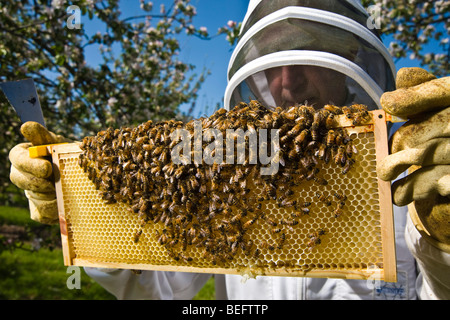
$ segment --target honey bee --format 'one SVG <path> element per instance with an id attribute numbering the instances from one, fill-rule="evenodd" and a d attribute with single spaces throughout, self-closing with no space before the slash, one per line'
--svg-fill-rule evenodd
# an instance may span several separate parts
<path id="1" fill-rule="evenodd" d="M 351 141 L 347 143 L 346 148 L 346 152 L 345 152 L 347 156 L 347 157 L 351 158 L 353 155 L 353 145 Z"/>
<path id="2" fill-rule="evenodd" d="M 359 113 L 354 113 L 354 114 L 352 122 L 353 125 L 356 126 L 360 125 L 363 121 L 364 120 L 361 113 L 357 112 Z"/>
<path id="3" fill-rule="evenodd" d="M 242 229 L 247 229 L 251 227 L 257 220 L 260 217 L 256 216 L 253 218 L 248 220 L 244 223 L 242 227 L 244 228 Z"/>
<path id="4" fill-rule="evenodd" d="M 272 160 L 273 163 L 278 163 L 282 165 L 283 166 L 285 166 L 284 153 L 282 150 L 278 150 L 273 157 Z"/>
<path id="5" fill-rule="evenodd" d="M 277 248 L 281 250 L 283 247 L 285 243 L 286 239 L 286 234 L 284 233 L 283 232 L 280 236 L 278 243 Z"/>
<path id="6" fill-rule="evenodd" d="M 236 205 L 238 202 L 238 200 L 234 193 L 229 193 L 227 198 L 226 203 L 229 205 Z"/>
<path id="7" fill-rule="evenodd" d="M 347 118 L 350 119 L 352 118 L 352 112 L 350 108 L 348 107 L 342 107 L 342 111 Z"/>
<path id="8" fill-rule="evenodd" d="M 329 130 L 327 134 L 326 141 L 326 146 L 329 147 L 333 146 L 335 141 L 335 134 L 334 130 Z"/>
<path id="9" fill-rule="evenodd" d="M 297 203 L 297 201 L 296 200 L 288 199 L 283 199 L 279 204 L 278 202 L 278 206 L 281 207 L 287 207 L 285 208 L 295 207 Z"/>
<path id="10" fill-rule="evenodd" d="M 353 141 L 349 141 L 347 144 L 346 151 L 347 157 L 352 158 L 353 155 L 358 153 L 358 151 L 356 147 L 352 142 Z"/>
<path id="11" fill-rule="evenodd" d="M 194 259 L 193 258 L 182 253 L 179 253 L 179 256 L 186 262 L 190 262 Z"/>
<path id="12" fill-rule="evenodd" d="M 314 179 L 316 174 L 321 170 L 317 168 L 315 168 L 306 176 L 306 180 L 309 181 Z"/>
<path id="13" fill-rule="evenodd" d="M 281 232 L 282 231 L 281 228 L 272 228 L 271 231 L 271 233 L 276 234 Z"/>
<path id="14" fill-rule="evenodd" d="M 304 216 L 305 215 L 309 215 L 310 213 L 310 209 L 305 207 L 301 208 L 297 208 L 293 213 L 292 211 L 292 217 L 296 218 L 300 218 Z"/>
<path id="15" fill-rule="evenodd" d="M 347 198 L 347 196 L 346 196 L 341 192 L 337 191 L 339 192 L 335 192 L 334 195 L 336 199 L 340 201 L 344 201 L 345 202 Z"/>
<path id="16" fill-rule="evenodd" d="M 136 164 L 132 163 L 132 161 L 128 161 L 123 164 L 123 170 L 126 171 L 131 171 L 136 169 L 137 168 Z"/>
<path id="17" fill-rule="evenodd" d="M 323 160 L 325 155 L 326 148 L 326 144 L 322 143 L 319 143 L 318 146 L 315 151 L 314 156 L 321 160 Z"/>
<path id="18" fill-rule="evenodd" d="M 336 131 L 335 141 L 335 145 L 337 146 L 341 146 L 343 143 L 343 138 L 344 138 L 343 134 L 343 130 L 341 129 L 340 129 Z"/>
<path id="19" fill-rule="evenodd" d="M 227 242 L 230 243 L 234 243 L 241 240 L 241 239 L 243 235 L 243 233 L 241 232 L 237 232 L 233 233 L 229 235 L 227 235 Z"/>
<path id="20" fill-rule="evenodd" d="M 176 261 L 179 261 L 180 259 L 180 255 L 176 253 L 171 250 L 167 250 L 167 252 L 170 257 Z"/>
<path id="21" fill-rule="evenodd" d="M 342 114 L 342 112 L 341 108 L 340 108 L 336 106 L 330 105 L 329 104 L 324 106 L 324 109 L 329 111 L 331 113 L 335 115 Z"/>
<path id="22" fill-rule="evenodd" d="M 166 244 L 168 242 L 169 238 L 167 234 L 167 230 L 165 229 L 163 229 L 162 233 L 159 233 L 156 229 L 156 233 L 158 237 L 158 243 L 162 245 Z"/>
<path id="23" fill-rule="evenodd" d="M 287 111 L 283 113 L 283 117 L 288 120 L 293 121 L 297 118 L 297 113 L 295 107 L 291 107 L 291 108 L 287 110 Z"/>
<path id="24" fill-rule="evenodd" d="M 218 109 L 213 115 L 212 118 L 216 118 L 226 114 L 227 112 L 228 111 L 224 108 L 222 108 Z"/>
<path id="25" fill-rule="evenodd" d="M 158 156 L 163 152 L 164 148 L 163 146 L 157 146 L 154 150 L 153 148 L 152 156 L 154 157 Z"/>
<path id="26" fill-rule="evenodd" d="M 313 141 L 318 141 L 320 136 L 319 135 L 318 127 L 313 127 L 315 126 L 311 127 L 311 137 Z"/>
<path id="27" fill-rule="evenodd" d="M 368 111 L 367 110 L 363 110 L 361 111 L 360 112 L 360 113 L 363 119 L 367 121 L 370 120 L 370 115 Z"/>
<path id="28" fill-rule="evenodd" d="M 326 233 L 324 229 L 319 229 L 319 230 L 312 233 L 308 236 L 310 240 L 307 245 L 309 247 L 309 251 L 312 251 L 316 246 L 321 244 L 321 236 L 325 235 L 325 233 Z"/>
<path id="29" fill-rule="evenodd" d="M 230 223 L 234 224 L 238 224 L 245 215 L 246 217 L 246 212 L 243 210 L 239 210 L 237 214 L 233 216 L 230 220 Z"/>
<path id="30" fill-rule="evenodd" d="M 311 126 L 311 136 L 313 141 L 315 141 L 319 140 L 319 134 L 318 130 L 323 117 L 322 114 L 323 113 L 319 111 L 319 112 L 314 113 L 313 120 L 313 122 Z"/>
<path id="31" fill-rule="evenodd" d="M 321 239 L 319 238 L 313 237 L 315 236 L 310 236 L 310 240 L 307 245 L 309 247 L 309 251 L 312 251 L 315 247 L 316 246 L 320 244 L 321 244 Z"/>
<path id="32" fill-rule="evenodd" d="M 342 142 L 343 144 L 347 145 L 347 143 L 351 142 L 352 139 L 350 137 L 347 131 L 348 130 L 341 130 Z"/>
<path id="33" fill-rule="evenodd" d="M 160 166 L 157 166 L 153 167 L 150 171 L 150 173 L 156 177 L 158 177 L 161 173 L 162 170 Z"/>
<path id="34" fill-rule="evenodd" d="M 295 149 L 290 150 L 288 154 L 288 159 L 292 161 L 299 155 L 299 150 L 296 149 L 298 148 L 293 148 Z"/>
<path id="35" fill-rule="evenodd" d="M 317 197 L 319 201 L 323 202 L 326 206 L 330 206 L 331 204 L 331 202 L 326 195 L 318 192 L 316 192 L 316 197 Z"/>
<path id="36" fill-rule="evenodd" d="M 275 247 L 268 242 L 264 240 L 260 241 L 260 247 L 263 249 L 267 249 L 271 251 L 275 250 Z"/>
<path id="37" fill-rule="evenodd" d="M 258 259 L 260 254 L 260 249 L 256 248 L 253 254 L 253 258 L 256 259 Z"/>
<path id="38" fill-rule="evenodd" d="M 334 216 L 337 218 L 341 215 L 343 211 L 343 206 L 344 208 L 347 197 L 343 193 L 339 192 L 335 192 L 334 197 L 339 201 L 334 212 Z"/>
<path id="39" fill-rule="evenodd" d="M 142 234 L 142 230 L 138 230 L 134 235 L 134 242 L 137 243 L 138 243 L 140 238 Z"/>
<path id="40" fill-rule="evenodd" d="M 297 220 L 293 220 L 281 219 L 280 222 L 280 224 L 285 225 L 294 226 L 298 224 L 299 222 Z"/>
<path id="41" fill-rule="evenodd" d="M 162 164 L 166 164 L 169 160 L 169 154 L 167 150 L 163 150 L 163 151 L 160 155 L 158 159 Z"/>
<path id="42" fill-rule="evenodd" d="M 296 123 L 298 124 L 295 124 L 293 128 L 289 131 L 288 131 L 286 135 L 289 137 L 295 136 L 299 134 L 301 132 L 302 128 L 303 127 L 301 123 Z"/>
<path id="43" fill-rule="evenodd" d="M 269 183 L 266 183 L 264 186 L 263 191 L 267 198 L 270 199 L 276 199 L 276 188 L 273 184 Z"/>
<path id="44" fill-rule="evenodd" d="M 345 146 L 341 145 L 342 146 L 339 146 L 338 150 L 334 158 L 334 160 L 335 164 L 343 166 L 346 164 L 346 155 L 345 150 L 346 150 Z"/>
<path id="45" fill-rule="evenodd" d="M 350 107 L 352 113 L 353 112 L 355 113 L 360 112 L 366 112 L 367 110 L 367 106 L 360 104 L 355 104 Z"/>
<path id="46" fill-rule="evenodd" d="M 332 128 L 335 124 L 335 120 L 334 118 L 335 114 L 331 112 L 330 112 L 326 118 L 325 123 L 326 128 L 328 129 Z"/>
<path id="47" fill-rule="evenodd" d="M 175 224 L 183 225 L 182 224 L 186 221 L 186 216 L 182 215 L 177 215 L 174 219 Z"/>
<path id="48" fill-rule="evenodd" d="M 187 234 L 186 230 L 183 230 L 181 235 L 181 239 L 182 251 L 186 251 L 188 243 Z"/>
<path id="49" fill-rule="evenodd" d="M 228 220 L 224 219 L 223 218 L 222 222 L 224 226 L 223 230 L 226 232 L 231 232 L 233 230 L 233 226 Z"/>
<path id="50" fill-rule="evenodd" d="M 270 225 L 274 227 L 277 226 L 277 222 L 270 218 L 265 218 L 266 222 Z"/>
<path id="51" fill-rule="evenodd" d="M 251 255 L 251 251 L 253 247 L 254 243 L 253 240 L 250 240 L 246 241 L 242 241 L 240 244 L 241 248 L 244 252 L 246 256 L 250 256 Z"/>
<path id="52" fill-rule="evenodd" d="M 173 247 L 178 243 L 178 239 L 172 239 L 168 244 L 169 247 Z"/>
<path id="53" fill-rule="evenodd" d="M 321 177 L 314 177 L 314 181 L 320 185 L 325 186 L 328 184 L 328 181 L 325 179 Z"/>
<path id="54" fill-rule="evenodd" d="M 297 144 L 301 144 L 305 141 L 308 136 L 310 132 L 309 129 L 303 129 L 300 134 L 296 136 L 295 140 L 294 138 L 294 143 Z"/>
<path id="55" fill-rule="evenodd" d="M 342 175 L 343 174 L 349 173 L 348 172 L 351 168 L 354 163 L 354 160 L 350 159 L 347 159 L 346 163 L 342 171 Z"/>
<path id="56" fill-rule="evenodd" d="M 212 191 L 216 191 L 219 190 L 221 181 L 222 180 L 218 177 L 216 176 L 215 175 L 211 181 L 211 189 Z"/>
<path id="57" fill-rule="evenodd" d="M 341 216 L 343 212 L 343 208 L 345 204 L 346 203 L 342 201 L 338 203 L 335 210 L 334 211 L 334 217 L 337 218 Z"/>

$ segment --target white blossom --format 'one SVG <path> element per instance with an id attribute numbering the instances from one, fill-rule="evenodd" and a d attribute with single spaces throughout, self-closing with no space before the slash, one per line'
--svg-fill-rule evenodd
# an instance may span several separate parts
<path id="1" fill-rule="evenodd" d="M 118 101 L 117 98 L 113 97 L 112 97 L 108 99 L 107 104 L 107 105 L 111 107 L 115 105 Z"/>
<path id="2" fill-rule="evenodd" d="M 232 28 L 236 26 L 236 22 L 231 20 L 230 20 L 227 22 L 227 26 L 230 28 Z"/>
<path id="3" fill-rule="evenodd" d="M 64 4 L 65 0 L 52 0 L 51 6 L 54 8 L 58 9 L 62 8 L 62 7 Z"/>

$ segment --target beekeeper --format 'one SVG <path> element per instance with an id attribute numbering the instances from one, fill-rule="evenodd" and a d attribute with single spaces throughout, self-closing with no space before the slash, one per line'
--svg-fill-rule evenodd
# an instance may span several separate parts
<path id="1" fill-rule="evenodd" d="M 296 103 L 306 103 L 319 108 L 326 104 L 345 105 L 360 103 L 368 105 L 371 109 L 384 108 L 387 112 L 410 120 L 393 134 L 390 143 L 391 153 L 377 168 L 380 179 L 396 180 L 393 186 L 394 212 L 398 278 L 396 283 L 371 282 L 356 280 L 261 276 L 243 283 L 240 275 L 215 275 L 216 299 L 450 299 L 450 199 L 450 158 L 449 154 L 450 118 L 450 78 L 437 79 L 420 68 L 401 69 L 397 74 L 394 64 L 385 47 L 370 24 L 371 19 L 357 0 L 251 0 L 243 22 L 240 39 L 232 55 L 228 70 L 228 85 L 225 92 L 225 106 L 229 108 L 241 101 L 257 99 L 267 106 L 290 106 Z M 120 299 L 191 299 L 212 275 L 192 273 L 145 271 L 137 275 L 128 270 L 85 268 L 86 272 L 107 290 Z M 32 144 L 56 142 L 61 138 L 47 132 L 48 140 L 36 142 L 35 138 L 42 135 L 29 122 L 23 126 L 23 134 L 31 143 L 18 145 L 11 152 L 11 181 L 26 191 L 33 219 L 46 223 L 58 220 L 53 186 L 48 181 L 49 169 L 44 160 L 32 160 L 27 157 L 26 150 Z M 403 173 L 413 165 L 414 172 Z"/>

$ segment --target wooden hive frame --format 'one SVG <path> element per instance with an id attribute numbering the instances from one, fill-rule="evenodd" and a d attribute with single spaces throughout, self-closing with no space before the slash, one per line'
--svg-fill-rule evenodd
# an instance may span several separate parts
<path id="1" fill-rule="evenodd" d="M 317 209 L 317 213 L 307 218 L 296 230 L 289 240 L 290 245 L 283 251 L 271 253 L 263 252 L 262 258 L 265 265 L 242 255 L 234 265 L 215 265 L 198 257 L 192 262 L 174 261 L 157 242 L 154 236 L 156 226 L 148 226 L 138 244 L 133 242 L 133 235 L 139 227 L 139 222 L 136 216 L 131 213 L 124 204 L 105 205 L 99 194 L 78 164 L 78 156 L 82 152 L 77 143 L 52 146 L 50 151 L 53 159 L 63 252 L 65 265 L 111 268 L 232 274 L 321 277 L 383 280 L 389 282 L 396 282 L 396 259 L 392 204 L 390 183 L 376 178 L 376 163 L 388 155 L 388 140 L 386 122 L 390 120 L 383 110 L 370 111 L 373 120 L 357 127 L 353 126 L 349 120 L 342 116 L 337 117 L 339 126 L 347 128 L 348 132 L 362 138 L 363 142 L 371 141 L 374 145 L 367 152 L 363 164 L 360 172 L 341 181 L 342 186 L 329 186 L 329 191 L 345 189 L 345 185 L 357 184 L 350 187 L 352 201 L 357 204 L 351 206 L 341 221 L 333 220 L 323 207 Z M 328 225 L 333 231 L 321 245 L 310 252 L 305 245 L 306 233 L 323 225 Z M 260 225 L 255 232 L 254 238 L 267 237 L 264 225 Z M 268 210 L 275 214 L 284 214 L 274 206 L 267 205 Z M 375 195 L 373 199 L 369 199 L 365 191 Z M 331 176 L 337 176 L 336 169 L 331 169 Z M 311 195 L 315 190 L 307 187 Z M 359 239 L 368 238 L 367 243 Z M 309 230 L 303 231 L 308 226 Z"/>

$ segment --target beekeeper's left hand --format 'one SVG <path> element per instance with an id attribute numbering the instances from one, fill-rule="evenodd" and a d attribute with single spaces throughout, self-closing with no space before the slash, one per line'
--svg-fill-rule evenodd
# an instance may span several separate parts
<path id="1" fill-rule="evenodd" d="M 438 240 L 450 243 L 450 124 L 450 77 L 437 79 L 432 75 L 420 68 L 406 68 L 398 70 L 397 79 L 397 90 L 385 93 L 380 100 L 384 110 L 393 115 L 409 119 L 392 137 L 390 141 L 390 154 L 378 164 L 377 171 L 380 178 L 384 180 L 392 180 L 409 168 L 409 175 L 394 182 L 392 186 L 393 202 L 400 207 L 412 202 L 431 201 L 436 204 L 436 208 L 430 208 L 424 212 L 417 212 L 422 219 L 428 219 L 435 230 L 430 230 Z"/>

